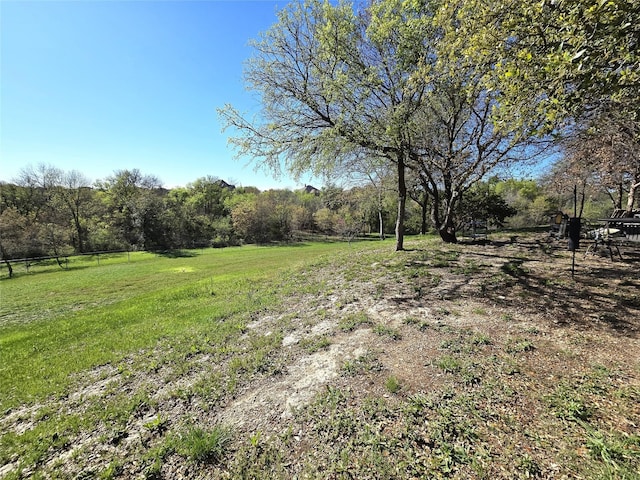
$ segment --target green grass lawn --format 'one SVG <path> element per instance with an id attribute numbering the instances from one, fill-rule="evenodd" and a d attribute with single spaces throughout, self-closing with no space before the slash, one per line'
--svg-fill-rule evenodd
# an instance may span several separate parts
<path id="1" fill-rule="evenodd" d="M 182 255 L 164 256 L 140 252 L 113 258 L 104 257 L 98 266 L 95 258 L 83 258 L 70 262 L 67 271 L 55 266 L 40 268 L 40 272 L 0 281 L 0 410 L 4 411 L 54 395 L 63 395 L 77 373 L 111 362 L 117 362 L 129 354 L 145 349 L 152 349 L 161 339 L 209 338 L 209 344 L 242 330 L 251 313 L 275 301 L 267 286 L 286 277 L 286 271 L 299 264 L 349 247 L 342 243 L 314 243 L 305 245 L 264 247 L 250 246 L 235 248 L 185 251 Z M 234 322 L 221 322 L 233 316 Z"/>

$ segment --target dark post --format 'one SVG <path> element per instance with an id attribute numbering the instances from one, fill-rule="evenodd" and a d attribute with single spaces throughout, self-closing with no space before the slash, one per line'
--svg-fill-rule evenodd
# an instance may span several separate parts
<path id="1" fill-rule="evenodd" d="M 575 272 L 575 261 L 576 251 L 579 247 L 580 232 L 581 224 L 581 218 L 577 214 L 577 186 L 574 186 L 574 217 L 569 219 L 568 228 L 568 248 L 572 253 L 572 265 L 571 270 L 572 278 L 574 278 Z M 580 216 L 582 214 L 581 210 Z"/>
<path id="2" fill-rule="evenodd" d="M 581 219 L 578 217 L 573 217 L 569 219 L 568 231 L 568 249 L 571 251 L 575 251 L 579 249 L 579 244 L 581 229 Z"/>

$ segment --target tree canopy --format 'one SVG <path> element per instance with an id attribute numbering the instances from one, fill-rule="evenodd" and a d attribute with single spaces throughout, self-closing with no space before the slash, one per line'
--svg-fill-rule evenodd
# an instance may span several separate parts
<path id="1" fill-rule="evenodd" d="M 239 155 L 254 158 L 258 164 L 277 173 L 282 165 L 296 176 L 308 170 L 317 174 L 352 168 L 358 163 L 353 160 L 363 155 L 384 159 L 395 166 L 398 197 L 398 211 L 396 227 L 396 249 L 402 249 L 404 216 L 407 194 L 406 169 L 421 171 L 427 193 L 433 198 L 431 218 L 444 241 L 456 241 L 454 215 L 461 194 L 496 166 L 516 158 L 512 153 L 526 138 L 518 133 L 520 126 L 496 128 L 494 124 L 495 96 L 483 81 L 496 64 L 465 62 L 455 51 L 455 42 L 449 42 L 459 23 L 455 15 L 447 12 L 447 3 L 439 0 L 425 1 L 382 0 L 371 2 L 361 9 L 345 0 L 335 5 L 327 1 L 309 0 L 290 4 L 279 14 L 279 22 L 253 43 L 254 55 L 247 65 L 245 76 L 248 88 L 258 93 L 262 101 L 262 109 L 256 118 L 248 118 L 229 105 L 219 111 L 225 126 L 237 129 L 230 142 L 238 148 Z"/>

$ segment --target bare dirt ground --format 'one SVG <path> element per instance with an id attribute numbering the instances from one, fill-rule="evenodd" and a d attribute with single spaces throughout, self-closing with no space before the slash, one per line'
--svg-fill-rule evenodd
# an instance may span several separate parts
<path id="1" fill-rule="evenodd" d="M 202 354 L 180 375 L 169 368 L 133 373 L 123 382 L 121 371 L 106 366 L 92 373 L 77 392 L 47 407 L 77 413 L 93 400 L 113 394 L 114 386 L 132 396 L 141 391 L 149 392 L 145 405 L 134 408 L 117 435 L 104 424 L 90 431 L 83 429 L 60 449 L 52 452 L 42 469 L 44 477 L 172 478 L 640 478 L 640 264 L 640 249 L 623 248 L 623 261 L 603 255 L 577 255 L 574 277 L 571 273 L 571 255 L 561 243 L 551 243 L 541 234 L 449 246 L 417 240 L 406 252 L 390 253 L 388 244 L 375 252 L 354 250 L 353 254 L 295 274 L 301 287 L 297 294 L 287 296 L 276 310 L 262 311 L 247 324 L 245 338 L 275 339 L 278 346 L 231 389 L 212 394 L 202 386 L 212 379 L 225 386 L 224 366 Z M 211 428 L 223 424 L 232 434 L 223 454 L 196 460 L 164 440 L 186 423 Z M 1 429 L 24 432 L 34 428 L 43 405 L 5 415 Z M 14 474 L 18 459 L 0 468 L 0 478 Z"/>

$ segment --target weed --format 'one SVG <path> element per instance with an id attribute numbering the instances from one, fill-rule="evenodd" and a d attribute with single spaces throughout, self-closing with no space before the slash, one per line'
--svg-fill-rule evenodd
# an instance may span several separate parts
<path id="1" fill-rule="evenodd" d="M 162 416 L 158 416 L 150 421 L 144 424 L 143 426 L 150 431 L 156 433 L 161 433 L 165 431 L 168 425 L 168 420 Z"/>
<path id="2" fill-rule="evenodd" d="M 254 479 L 263 478 L 286 478 L 284 455 L 288 449 L 287 440 L 278 437 L 270 438 L 263 438 L 260 431 L 259 431 L 249 437 L 249 442 L 241 446 L 234 456 L 233 461 L 225 465 L 225 469 L 229 472 L 230 478 Z"/>
<path id="3" fill-rule="evenodd" d="M 318 396 L 316 402 L 316 406 L 327 407 L 331 410 L 335 410 L 338 406 L 344 404 L 347 399 L 347 394 L 338 388 L 327 385 L 322 395 Z"/>
<path id="4" fill-rule="evenodd" d="M 462 367 L 462 362 L 458 358 L 448 355 L 443 356 L 438 359 L 433 363 L 439 368 L 445 372 L 450 373 L 456 373 L 460 371 Z"/>
<path id="5" fill-rule="evenodd" d="M 448 267 L 452 262 L 456 261 L 460 257 L 460 253 L 456 251 L 434 251 L 431 260 L 431 266 L 435 268 L 439 268 Z"/>
<path id="6" fill-rule="evenodd" d="M 481 269 L 481 265 L 473 260 L 465 260 L 463 264 L 455 267 L 451 271 L 456 274 L 461 274 L 469 276 L 478 273 Z"/>
<path id="7" fill-rule="evenodd" d="M 588 407 L 585 400 L 581 394 L 572 387 L 563 383 L 557 387 L 552 394 L 546 397 L 548 402 L 556 416 L 564 420 L 586 420 L 590 418 L 592 414 L 592 409 Z"/>
<path id="8" fill-rule="evenodd" d="M 427 330 L 430 326 L 429 322 L 425 320 L 421 320 L 417 317 L 409 316 L 410 317 L 406 317 L 403 321 L 403 324 L 416 327 L 418 330 L 423 331 Z"/>
<path id="9" fill-rule="evenodd" d="M 383 369 L 383 365 L 379 360 L 376 355 L 371 352 L 366 353 L 353 360 L 349 360 L 344 363 L 342 369 L 347 375 L 356 375 L 364 373 L 380 371 Z"/>
<path id="10" fill-rule="evenodd" d="M 358 328 L 363 325 L 370 325 L 373 323 L 366 313 L 367 312 L 360 311 L 360 312 L 349 314 L 342 318 L 338 326 L 341 331 L 345 332 L 349 332 L 354 330 Z"/>
<path id="11" fill-rule="evenodd" d="M 375 291 L 373 296 L 375 300 L 380 300 L 385 297 L 384 296 L 386 288 L 386 285 L 382 283 L 377 283 L 375 286 Z"/>
<path id="12" fill-rule="evenodd" d="M 527 478 L 534 478 L 538 477 L 542 474 L 542 470 L 536 461 L 526 452 L 518 461 L 516 466 L 519 471 Z"/>
<path id="13" fill-rule="evenodd" d="M 440 348 L 444 350 L 448 350 L 455 353 L 459 353 L 463 351 L 464 344 L 459 337 L 455 339 L 451 339 L 443 340 L 440 345 Z"/>
<path id="14" fill-rule="evenodd" d="M 193 461 L 200 462 L 209 462 L 213 463 L 218 462 L 222 459 L 231 440 L 231 433 L 229 428 L 217 425 L 208 431 L 199 427 L 189 426 L 185 432 L 175 437 L 172 444 L 173 449 L 179 454 Z"/>
<path id="15" fill-rule="evenodd" d="M 521 368 L 519 364 L 514 360 L 510 358 L 504 358 L 500 363 L 500 371 L 504 374 L 509 376 L 521 373 Z"/>
<path id="16" fill-rule="evenodd" d="M 492 343 L 491 339 L 488 335 L 481 333 L 475 333 L 471 338 L 470 340 L 473 345 L 478 346 L 487 345 L 491 345 Z"/>
<path id="17" fill-rule="evenodd" d="M 506 263 L 500 267 L 503 272 L 513 277 L 521 277 L 526 275 L 529 273 L 527 269 L 522 268 L 523 260 L 511 260 Z"/>
<path id="18" fill-rule="evenodd" d="M 408 268 L 407 273 L 407 277 L 410 279 L 415 279 L 420 278 L 427 277 L 430 275 L 428 270 L 423 267 L 419 267 L 413 266 Z"/>
<path id="19" fill-rule="evenodd" d="M 381 336 L 386 336 L 394 340 L 400 340 L 402 337 L 400 333 L 397 329 L 384 325 L 380 324 L 376 324 L 373 329 L 375 333 Z"/>
<path id="20" fill-rule="evenodd" d="M 417 416 L 422 414 L 425 410 L 433 408 L 433 402 L 426 394 L 419 392 L 408 397 L 407 402 L 405 406 L 405 410 L 407 414 L 413 415 Z"/>
<path id="21" fill-rule="evenodd" d="M 500 315 L 500 319 L 503 321 L 507 322 L 511 322 L 514 320 L 514 316 L 512 314 L 508 313 L 505 313 Z"/>
<path id="22" fill-rule="evenodd" d="M 392 375 L 392 376 L 388 377 L 385 383 L 385 387 L 390 393 L 394 393 L 394 394 L 400 391 L 401 387 L 401 385 L 397 377 Z"/>
<path id="23" fill-rule="evenodd" d="M 112 461 L 105 470 L 98 475 L 98 478 L 102 480 L 110 480 L 116 478 L 121 474 L 122 470 L 122 465 L 117 461 Z"/>
<path id="24" fill-rule="evenodd" d="M 302 348 L 309 353 L 314 353 L 318 351 L 327 349 L 332 344 L 330 339 L 326 334 L 321 336 L 305 338 L 301 339 L 299 343 Z"/>
<path id="25" fill-rule="evenodd" d="M 518 353 L 529 352 L 535 349 L 534 343 L 529 340 L 521 338 L 516 338 L 518 339 L 513 339 L 506 344 L 505 348 L 506 352 L 511 354 Z"/>
<path id="26" fill-rule="evenodd" d="M 463 382 L 467 385 L 475 385 L 479 384 L 482 378 L 481 369 L 477 365 L 473 364 L 466 364 L 463 369 L 461 375 Z"/>

